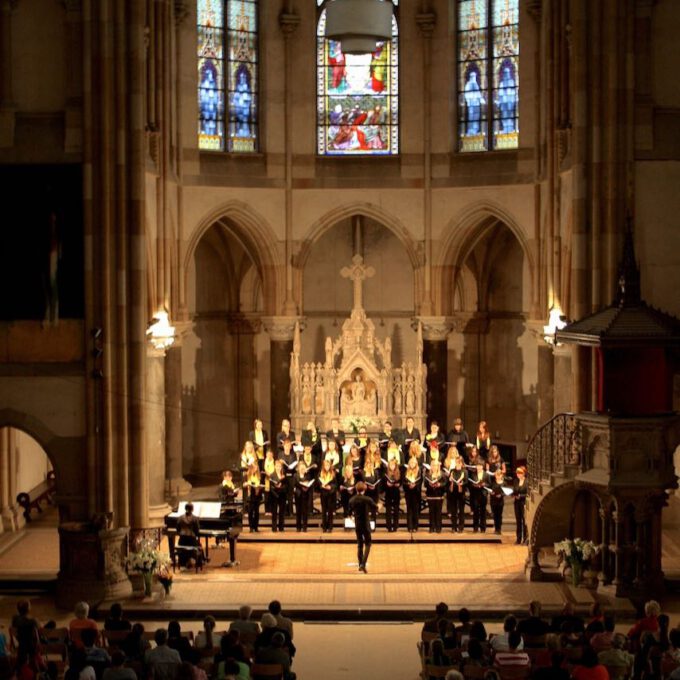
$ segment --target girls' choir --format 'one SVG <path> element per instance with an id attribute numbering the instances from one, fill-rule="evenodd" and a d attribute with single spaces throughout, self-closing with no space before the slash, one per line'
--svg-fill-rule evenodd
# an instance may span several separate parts
<path id="1" fill-rule="evenodd" d="M 464 532 L 466 496 L 470 500 L 473 532 L 485 532 L 487 527 L 487 503 L 491 509 L 495 533 L 501 534 L 505 496 L 512 496 L 516 523 L 516 540 L 518 544 L 526 542 L 525 506 L 527 494 L 526 468 L 518 467 L 514 478 L 509 477 L 506 464 L 497 445 L 493 443 L 485 420 L 479 423 L 474 443 L 469 438 L 460 419 L 456 419 L 453 428 L 445 438 L 434 421 L 422 445 L 411 418 L 400 439 L 387 422 L 381 439 L 371 437 L 362 429 L 353 441 L 343 446 L 344 434 L 339 429 L 321 445 L 318 431 L 312 421 L 303 432 L 305 442 L 294 446 L 289 422 L 285 421 L 277 438 L 278 447 L 270 447 L 260 420 L 255 421 L 252 439 L 245 443 L 241 456 L 244 504 L 247 508 L 250 531 L 259 531 L 260 507 L 263 498 L 273 531 L 284 531 L 286 514 L 295 513 L 297 531 L 307 532 L 309 515 L 315 511 L 313 504 L 316 495 L 320 497 L 322 531 L 332 532 L 336 512 L 341 511 L 346 519 L 350 514 L 350 501 L 359 480 L 367 484 L 366 494 L 377 503 L 383 498 L 388 533 L 399 529 L 401 500 L 405 501 L 407 530 L 418 532 L 422 507 L 428 506 L 429 531 L 439 533 L 443 530 L 444 503 L 452 532 Z M 230 471 L 226 471 L 218 492 L 223 503 L 234 502 L 237 490 Z"/>

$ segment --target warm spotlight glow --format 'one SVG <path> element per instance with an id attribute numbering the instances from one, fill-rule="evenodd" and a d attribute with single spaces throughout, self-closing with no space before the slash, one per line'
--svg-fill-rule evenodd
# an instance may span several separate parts
<path id="1" fill-rule="evenodd" d="M 548 324 L 543 327 L 544 338 L 547 344 L 558 346 L 560 344 L 556 340 L 556 332 L 562 329 L 567 325 L 567 320 L 558 304 L 551 308 L 549 312 Z"/>
<path id="2" fill-rule="evenodd" d="M 146 333 L 148 340 L 156 350 L 166 351 L 174 342 L 175 338 L 175 327 L 170 324 L 168 313 L 163 310 L 157 312 L 148 327 Z"/>

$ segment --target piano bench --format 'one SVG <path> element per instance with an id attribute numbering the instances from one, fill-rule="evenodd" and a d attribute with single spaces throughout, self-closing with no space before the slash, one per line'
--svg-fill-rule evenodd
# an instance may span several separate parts
<path id="1" fill-rule="evenodd" d="M 183 546 L 177 545 L 174 549 L 172 559 L 173 572 L 175 572 L 179 564 L 180 555 L 185 555 L 187 561 L 192 558 L 195 560 L 195 570 L 197 574 L 199 570 L 203 571 L 203 562 L 204 562 L 202 550 L 200 546 Z"/>

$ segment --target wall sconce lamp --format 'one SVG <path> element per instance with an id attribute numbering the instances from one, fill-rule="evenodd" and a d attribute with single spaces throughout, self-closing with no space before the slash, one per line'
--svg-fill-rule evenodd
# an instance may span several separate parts
<path id="1" fill-rule="evenodd" d="M 562 330 L 567 324 L 567 320 L 560 307 L 557 305 L 550 308 L 548 322 L 543 328 L 543 336 L 546 343 L 553 346 L 559 346 L 562 344 L 557 342 L 556 337 L 557 331 Z"/>
<path id="2" fill-rule="evenodd" d="M 170 324 L 168 313 L 164 310 L 159 310 L 150 321 L 146 331 L 146 335 L 148 340 L 154 349 L 164 352 L 175 342 L 175 327 Z"/>

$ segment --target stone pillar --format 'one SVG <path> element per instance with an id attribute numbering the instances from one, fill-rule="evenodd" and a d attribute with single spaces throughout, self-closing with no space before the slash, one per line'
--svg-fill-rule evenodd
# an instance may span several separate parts
<path id="1" fill-rule="evenodd" d="M 82 108 L 83 104 L 82 89 L 82 79 L 70 76 L 79 72 L 82 67 L 82 0 L 64 0 L 64 5 L 66 12 L 66 38 L 65 42 L 66 84 L 65 128 L 64 147 L 65 153 L 79 153 L 82 149 Z"/>
<path id="2" fill-rule="evenodd" d="M 602 533 L 602 549 L 600 557 L 601 561 L 601 570 L 598 576 L 598 581 L 600 586 L 608 586 L 611 580 L 610 565 L 610 536 L 609 538 L 611 519 L 611 512 L 606 508 L 602 507 L 598 510 L 601 521 Z"/>
<path id="3" fill-rule="evenodd" d="M 453 315 L 455 327 L 461 330 L 464 335 L 463 364 L 463 372 L 465 376 L 465 382 L 463 402 L 465 406 L 461 415 L 467 427 L 469 433 L 476 431 L 477 424 L 484 416 L 485 407 L 483 385 L 484 378 L 482 369 L 483 353 L 483 336 L 489 331 L 489 317 L 484 313 L 462 313 Z"/>
<path id="4" fill-rule="evenodd" d="M 146 389 L 144 444 L 147 457 L 149 493 L 149 522 L 146 527 L 161 526 L 165 515 L 171 510 L 166 501 L 166 456 L 165 401 L 165 352 L 156 350 L 150 349 L 147 356 L 145 385 Z"/>
<path id="5" fill-rule="evenodd" d="M 427 368 L 427 392 L 425 409 L 428 421 L 437 420 L 443 432 L 447 425 L 447 403 L 448 354 L 447 341 L 448 335 L 451 329 L 451 322 L 444 317 L 421 317 L 417 320 L 422 324 L 423 336 L 423 361 Z"/>
<path id="6" fill-rule="evenodd" d="M 622 520 L 621 513 L 615 510 L 612 514 L 612 521 L 614 529 L 614 540 L 611 542 L 615 545 L 613 549 L 614 555 L 614 572 L 612 581 L 612 585 L 617 589 L 622 584 L 622 577 L 623 557 L 621 541 L 622 541 Z"/>
<path id="7" fill-rule="evenodd" d="M 174 345 L 167 350 L 165 360 L 165 451 L 166 455 L 165 466 L 166 488 L 166 498 L 171 500 L 171 505 L 180 495 L 188 493 L 191 489 L 191 484 L 183 478 L 182 420 L 182 387 L 181 383 L 182 357 L 182 349 L 176 340 Z"/>
<path id="8" fill-rule="evenodd" d="M 0 148 L 13 146 L 14 142 L 15 117 L 16 105 L 14 101 L 12 83 L 12 33 L 11 29 L 12 13 L 17 4 L 17 0 L 0 0 L 0 125 Z"/>
<path id="9" fill-rule="evenodd" d="M 10 449 L 12 448 L 13 432 L 11 427 L 0 428 L 0 511 L 2 520 L 0 524 L 0 531 L 16 531 L 16 515 L 14 507 L 14 499 L 10 494 Z"/>
<path id="10" fill-rule="evenodd" d="M 527 325 L 536 341 L 537 346 L 537 420 L 539 425 L 548 422 L 558 411 L 555 407 L 555 361 L 553 351 L 553 346 L 547 343 L 544 336 L 544 320 L 528 320 Z"/>
<path id="11" fill-rule="evenodd" d="M 552 347 L 554 366 L 554 396 L 553 403 L 554 413 L 573 412 L 572 393 L 572 346 L 561 345 Z"/>
<path id="12" fill-rule="evenodd" d="M 270 392 L 271 408 L 270 437 L 272 441 L 280 430 L 281 420 L 290 416 L 290 361 L 293 348 L 293 336 L 295 324 L 300 318 L 295 316 L 264 317 L 263 322 L 265 330 L 270 336 L 271 387 Z"/>
<path id="13" fill-rule="evenodd" d="M 72 522 L 63 524 L 59 527 L 60 547 L 60 569 L 57 581 L 55 600 L 57 607 L 72 610 L 74 605 L 78 601 L 100 602 L 104 600 L 119 601 L 132 595 L 132 587 L 125 568 L 127 528 L 101 529 L 88 524 Z"/>

